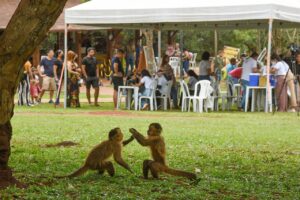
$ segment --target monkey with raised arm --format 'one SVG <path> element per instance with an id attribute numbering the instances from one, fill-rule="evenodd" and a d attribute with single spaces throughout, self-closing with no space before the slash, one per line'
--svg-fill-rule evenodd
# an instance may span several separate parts
<path id="1" fill-rule="evenodd" d="M 114 176 L 115 172 L 115 170 L 112 162 L 107 160 L 112 156 L 113 156 L 115 161 L 121 166 L 123 167 L 132 173 L 132 171 L 129 166 L 123 159 L 121 154 L 122 150 L 122 146 L 124 146 L 128 144 L 135 139 L 132 137 L 125 141 L 123 141 L 123 134 L 120 129 L 121 128 L 114 128 L 116 129 L 112 129 L 109 133 L 109 139 L 95 146 L 88 155 L 85 162 L 83 166 L 73 173 L 64 177 L 68 177 L 70 178 L 79 176 L 85 173 L 86 171 L 91 170 L 96 170 L 100 173 L 98 174 L 103 174 L 106 170 L 110 176 Z M 60 178 L 64 178 L 62 177 L 57 177 Z"/>
<path id="2" fill-rule="evenodd" d="M 159 178 L 159 173 L 166 173 L 172 175 L 185 177 L 191 180 L 195 180 L 197 179 L 196 174 L 179 170 L 176 170 L 168 167 L 166 163 L 166 152 L 164 139 L 161 135 L 162 131 L 162 126 L 158 123 L 153 123 L 149 125 L 149 128 L 147 132 L 148 136 L 147 138 L 145 137 L 136 130 L 132 128 L 129 130 L 137 141 L 143 146 L 149 146 L 153 160 L 144 160 L 143 165 L 143 175 L 147 180 L 149 171 L 149 169 L 154 179 L 155 178 Z"/>

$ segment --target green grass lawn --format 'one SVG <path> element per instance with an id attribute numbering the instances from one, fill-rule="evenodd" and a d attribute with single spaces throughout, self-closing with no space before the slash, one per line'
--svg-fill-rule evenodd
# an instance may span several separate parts
<path id="1" fill-rule="evenodd" d="M 22 181 L 30 185 L 29 189 L 23 190 L 12 188 L 0 192 L 0 198 L 7 199 L 17 198 L 24 199 L 300 199 L 300 132 L 299 117 L 290 113 L 274 115 L 262 113 L 208 113 L 204 114 L 182 113 L 178 111 L 166 112 L 144 112 L 120 111 L 115 114 L 108 112 L 111 108 L 112 104 L 103 104 L 100 108 L 85 105 L 79 109 L 55 109 L 48 105 L 40 105 L 33 108 L 17 107 L 12 122 L 14 129 L 10 165 L 14 170 L 15 176 Z M 135 141 L 124 148 L 123 156 L 135 172 L 131 174 L 122 168 L 116 165 L 116 176 L 112 178 L 107 175 L 101 176 L 95 172 L 91 171 L 80 177 L 70 180 L 66 179 L 58 180 L 53 176 L 66 175 L 77 169 L 82 165 L 87 154 L 94 145 L 106 139 L 109 130 L 118 126 L 123 130 L 126 138 L 130 136 L 128 129 L 133 127 L 145 134 L 147 127 L 150 122 L 160 122 L 164 129 L 163 133 L 167 146 L 167 159 L 170 166 L 174 168 L 187 170 L 192 172 L 196 170 L 201 180 L 196 186 L 186 179 L 164 175 L 161 180 L 141 180 L 141 167 L 143 160 L 149 158 L 149 149 L 142 147 Z M 79 146 L 64 148 L 44 148 L 45 144 L 57 143 L 65 140 L 77 142 Z"/>

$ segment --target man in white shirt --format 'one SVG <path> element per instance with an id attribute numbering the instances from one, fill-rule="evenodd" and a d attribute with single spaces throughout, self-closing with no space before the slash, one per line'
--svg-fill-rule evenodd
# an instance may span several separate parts
<path id="1" fill-rule="evenodd" d="M 250 73 L 255 73 L 258 71 L 257 66 L 257 61 L 258 55 L 255 51 L 250 57 L 245 59 L 242 66 L 243 70 L 241 78 L 241 82 L 243 93 L 242 99 L 242 103 L 241 106 L 244 111 L 245 107 L 245 103 L 246 97 L 245 91 L 246 93 L 246 88 L 249 84 L 249 79 Z M 249 95 L 249 99 L 250 97 L 252 95 Z"/>

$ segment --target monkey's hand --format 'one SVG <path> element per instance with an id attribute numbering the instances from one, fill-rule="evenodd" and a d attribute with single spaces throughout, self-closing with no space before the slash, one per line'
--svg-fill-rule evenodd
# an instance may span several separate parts
<path id="1" fill-rule="evenodd" d="M 123 146 L 125 146 L 131 142 L 135 139 L 132 135 L 130 138 L 124 141 L 123 141 L 122 145 L 123 143 Z"/>
<path id="2" fill-rule="evenodd" d="M 136 129 L 132 128 L 130 128 L 129 131 L 133 134 L 138 133 L 138 131 Z"/>

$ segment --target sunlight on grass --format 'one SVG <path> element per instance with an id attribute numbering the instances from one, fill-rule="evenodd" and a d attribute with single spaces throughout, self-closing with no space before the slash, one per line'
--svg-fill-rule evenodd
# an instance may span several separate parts
<path id="1" fill-rule="evenodd" d="M 17 177 L 31 186 L 26 190 L 20 190 L 12 188 L 2 191 L 0 198 L 11 198 L 42 199 L 225 199 L 299 199 L 300 161 L 300 141 L 299 118 L 293 114 L 284 114 L 278 113 L 274 116 L 270 114 L 258 113 L 207 113 L 202 114 L 188 113 L 182 113 L 178 111 L 166 112 L 142 112 L 126 111 L 110 112 L 113 104 L 104 104 L 99 108 L 83 104 L 83 108 L 64 110 L 60 108 L 55 109 L 51 106 L 44 104 L 33 108 L 17 107 L 12 121 L 14 129 L 14 133 L 12 141 L 12 154 L 10 164 L 14 170 Z M 111 178 L 107 175 L 101 176 L 92 171 L 81 177 L 71 180 L 56 180 L 54 176 L 69 174 L 82 165 L 87 154 L 93 146 L 107 138 L 108 131 L 115 127 L 120 127 L 123 131 L 126 138 L 130 136 L 128 129 L 133 127 L 145 134 L 147 127 L 150 122 L 160 122 L 164 129 L 163 133 L 167 146 L 167 159 L 170 166 L 176 168 L 191 171 L 199 170 L 198 176 L 202 179 L 197 186 L 182 178 L 163 176 L 163 180 L 150 180 L 146 181 L 140 178 L 142 161 L 150 157 L 148 149 L 140 146 L 135 141 L 124 148 L 124 158 L 130 165 L 136 174 L 132 175 L 122 168 L 116 165 L 116 176 Z M 76 142 L 81 145 L 68 148 L 46 148 L 42 145 L 57 143 L 65 140 Z"/>

